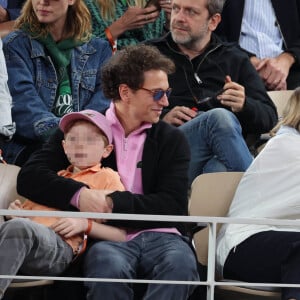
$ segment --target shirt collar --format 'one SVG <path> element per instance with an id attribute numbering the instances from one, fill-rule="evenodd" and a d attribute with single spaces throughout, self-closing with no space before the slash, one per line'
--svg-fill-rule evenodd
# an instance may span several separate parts
<path id="1" fill-rule="evenodd" d="M 105 114 L 107 119 L 110 123 L 112 127 L 115 126 L 122 130 L 124 133 L 124 130 L 119 120 L 116 115 L 115 110 L 115 106 L 113 102 L 112 102 L 106 112 L 106 114 Z M 152 124 L 150 123 L 145 123 L 137 129 L 130 133 L 130 135 L 140 134 L 152 127 Z M 113 138 L 114 140 L 114 137 Z"/>
<path id="2" fill-rule="evenodd" d="M 295 134 L 300 135 L 300 132 L 296 129 L 289 126 L 282 125 L 279 129 L 276 134 L 277 135 L 288 133 L 292 133 Z"/>

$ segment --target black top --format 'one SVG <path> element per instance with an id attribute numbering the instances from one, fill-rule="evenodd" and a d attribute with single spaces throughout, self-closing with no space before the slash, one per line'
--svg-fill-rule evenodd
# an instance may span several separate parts
<path id="1" fill-rule="evenodd" d="M 240 122 L 245 136 L 250 133 L 258 134 L 267 132 L 274 127 L 277 122 L 277 112 L 275 106 L 267 93 L 263 82 L 252 65 L 247 54 L 238 48 L 235 43 L 222 42 L 215 34 L 212 34 L 211 42 L 203 53 L 191 60 L 179 50 L 170 33 L 161 38 L 149 41 L 147 43 L 155 46 L 165 55 L 173 60 L 176 66 L 176 73 L 169 75 L 169 83 L 173 90 L 169 99 L 169 106 L 165 112 L 176 106 L 186 106 L 191 108 L 197 106 L 194 97 L 202 98 L 212 95 L 224 87 L 225 81 L 225 76 L 230 75 L 232 80 L 244 86 L 246 97 L 245 105 L 242 111 L 235 114 Z M 229 108 L 224 106 L 218 101 L 212 101 L 198 105 L 198 110 L 205 111 L 218 107 L 222 107 L 229 110 Z"/>

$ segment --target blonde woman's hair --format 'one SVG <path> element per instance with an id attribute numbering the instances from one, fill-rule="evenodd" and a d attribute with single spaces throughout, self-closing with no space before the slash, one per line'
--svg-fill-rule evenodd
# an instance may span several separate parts
<path id="1" fill-rule="evenodd" d="M 275 134 L 278 130 L 281 125 L 289 126 L 290 127 L 294 128 L 300 132 L 300 87 L 299 87 L 294 90 L 294 91 L 290 98 L 289 98 L 283 111 L 283 114 L 281 119 L 272 131 L 272 134 Z"/>
<path id="2" fill-rule="evenodd" d="M 67 38 L 72 38 L 79 41 L 85 41 L 89 40 L 92 34 L 92 25 L 91 16 L 88 9 L 82 0 L 75 0 L 73 5 L 69 6 L 67 14 L 65 31 L 67 35 Z M 36 38 L 41 37 L 46 37 L 49 33 L 49 25 L 39 22 L 33 9 L 32 2 L 31 0 L 27 0 L 24 4 L 19 17 L 16 21 L 15 28 L 18 29 L 26 28 L 32 32 L 32 33 L 36 33 Z"/>
<path id="3" fill-rule="evenodd" d="M 115 19 L 116 5 L 117 1 L 122 1 L 120 0 L 93 0 L 97 2 L 99 7 L 100 13 L 103 19 L 108 20 L 113 20 Z M 123 0 L 126 1 L 129 6 L 132 5 L 140 7 L 144 7 L 146 3 L 146 0 Z"/>

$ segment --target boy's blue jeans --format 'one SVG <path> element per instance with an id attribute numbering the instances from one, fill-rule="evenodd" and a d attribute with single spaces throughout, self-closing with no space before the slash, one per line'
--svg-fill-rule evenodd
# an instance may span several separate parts
<path id="1" fill-rule="evenodd" d="M 102 241 L 94 243 L 86 254 L 84 266 L 84 276 L 94 278 L 134 279 L 138 278 L 158 280 L 199 281 L 195 255 L 185 238 L 179 235 L 159 232 L 143 232 L 132 240 L 125 242 L 114 242 Z M 88 292 L 87 300 L 117 300 L 115 299 L 125 300 L 134 299 L 134 295 L 132 284 L 128 283 L 117 283 L 87 282 Z M 143 300 L 153 300 L 168 299 L 185 300 L 194 291 L 195 285 L 149 284 Z"/>
<path id="2" fill-rule="evenodd" d="M 190 184 L 199 175 L 203 173 L 231 171 L 245 171 L 252 162 L 253 158 L 242 135 L 242 130 L 239 122 L 235 115 L 226 109 L 220 108 L 216 108 L 205 112 L 200 112 L 198 116 L 179 127 L 179 129 L 186 135 L 191 151 L 191 159 L 189 171 L 189 178 Z"/>

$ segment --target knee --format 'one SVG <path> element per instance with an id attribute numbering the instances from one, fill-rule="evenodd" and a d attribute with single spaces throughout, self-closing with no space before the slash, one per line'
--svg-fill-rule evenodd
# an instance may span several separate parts
<path id="1" fill-rule="evenodd" d="M 183 255 L 182 251 L 173 251 L 168 253 L 161 262 L 159 268 L 165 269 L 165 272 L 170 274 L 170 279 L 175 280 L 179 280 L 196 281 L 200 279 L 198 274 L 196 258 L 194 254 L 190 248 L 188 252 L 187 250 Z"/>
<path id="2" fill-rule="evenodd" d="M 86 277 L 113 278 L 123 278 L 128 277 L 127 272 L 132 268 L 125 259 L 107 245 L 106 242 L 97 242 L 87 251 L 84 262 L 84 272 Z"/>
<path id="3" fill-rule="evenodd" d="M 193 252 L 192 251 L 189 253 L 184 255 L 183 257 L 179 258 L 177 266 L 176 271 L 177 272 L 179 273 L 183 280 L 191 280 L 189 281 L 199 280 L 196 258 Z"/>
<path id="4" fill-rule="evenodd" d="M 208 126 L 215 128 L 217 127 L 218 131 L 220 130 L 232 132 L 232 130 L 237 130 L 241 131 L 241 127 L 239 122 L 236 116 L 231 112 L 223 108 L 216 108 L 206 112 L 207 116 L 207 122 Z"/>
<path id="5" fill-rule="evenodd" d="M 33 238 L 33 232 L 31 224 L 33 223 L 33 222 L 25 218 L 15 218 L 3 223 L 1 227 L 1 235 L 4 236 L 4 235 L 8 238 L 13 238 L 28 239 L 32 240 Z"/>

